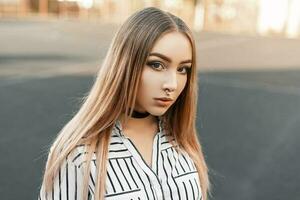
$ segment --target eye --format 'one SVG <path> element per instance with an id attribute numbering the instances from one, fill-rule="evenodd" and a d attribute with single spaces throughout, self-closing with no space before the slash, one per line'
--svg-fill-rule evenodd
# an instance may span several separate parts
<path id="1" fill-rule="evenodd" d="M 186 67 L 182 67 L 179 69 L 184 69 L 182 74 L 186 74 L 190 72 L 191 71 L 191 67 L 187 66 Z"/>
<path id="2" fill-rule="evenodd" d="M 148 64 L 147 65 L 155 69 L 155 70 L 159 70 L 159 66 L 165 67 L 164 66 L 161 62 L 155 61 L 150 61 L 146 63 Z"/>

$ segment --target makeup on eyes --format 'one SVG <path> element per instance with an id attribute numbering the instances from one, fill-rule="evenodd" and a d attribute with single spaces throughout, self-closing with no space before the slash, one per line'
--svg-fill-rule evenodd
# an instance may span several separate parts
<path id="1" fill-rule="evenodd" d="M 164 67 L 165 69 L 165 65 L 160 61 L 156 60 L 150 60 L 146 62 L 147 65 L 151 67 L 155 70 L 161 71 L 159 70 L 158 69 L 158 68 L 153 67 L 154 64 L 158 64 Z M 189 73 L 191 70 L 191 66 L 183 66 L 178 69 L 184 69 L 187 71 L 183 74 Z"/>
<path id="2" fill-rule="evenodd" d="M 172 60 L 168 57 L 162 54 L 155 52 L 153 52 L 149 54 L 149 56 L 153 56 L 158 57 L 170 63 Z M 180 64 L 187 63 L 192 63 L 192 60 L 190 59 L 186 59 L 188 60 L 185 60 L 181 62 L 180 63 Z"/>

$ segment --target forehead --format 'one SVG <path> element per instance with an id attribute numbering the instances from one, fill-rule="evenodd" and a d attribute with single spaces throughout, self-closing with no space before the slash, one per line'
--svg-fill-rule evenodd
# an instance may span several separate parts
<path id="1" fill-rule="evenodd" d="M 175 61 L 179 61 L 183 60 L 192 59 L 192 48 L 189 39 L 183 33 L 177 32 L 171 32 L 164 35 L 163 35 L 156 41 L 150 53 L 154 52 L 158 53 L 163 54 L 168 57 Z"/>

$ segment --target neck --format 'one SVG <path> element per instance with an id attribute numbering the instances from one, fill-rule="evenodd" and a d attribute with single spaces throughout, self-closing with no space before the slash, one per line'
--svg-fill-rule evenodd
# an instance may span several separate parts
<path id="1" fill-rule="evenodd" d="M 148 127 L 153 126 L 153 124 L 157 123 L 157 117 L 150 114 L 146 117 L 142 118 L 138 118 L 130 117 L 128 115 L 128 120 L 126 124 L 125 123 L 125 114 L 123 113 L 120 118 L 121 124 L 122 122 L 122 127 L 125 129 L 132 129 L 130 128 L 137 129 L 143 129 L 143 127 Z"/>

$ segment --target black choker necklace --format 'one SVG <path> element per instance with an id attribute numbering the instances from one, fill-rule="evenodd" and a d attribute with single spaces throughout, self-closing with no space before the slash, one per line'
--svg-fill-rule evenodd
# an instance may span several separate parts
<path id="1" fill-rule="evenodd" d="M 136 118 L 144 118 L 148 116 L 149 116 L 150 113 L 146 112 L 141 113 L 143 112 L 139 112 L 135 110 L 134 109 L 131 117 Z"/>

